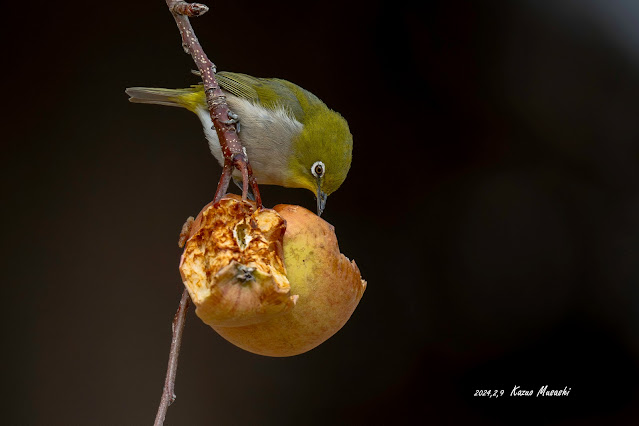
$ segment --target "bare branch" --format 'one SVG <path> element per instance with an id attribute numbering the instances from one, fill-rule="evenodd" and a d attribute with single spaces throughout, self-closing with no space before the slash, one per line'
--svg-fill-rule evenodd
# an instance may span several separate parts
<path id="1" fill-rule="evenodd" d="M 167 5 L 175 20 L 181 35 L 183 47 L 186 53 L 191 55 L 198 68 L 198 73 L 202 78 L 208 109 L 225 159 L 222 172 L 214 198 L 215 204 L 226 194 L 234 168 L 239 170 L 243 179 L 243 199 L 247 199 L 249 183 L 253 190 L 258 208 L 262 207 L 260 193 L 245 151 L 240 142 L 237 134 L 235 114 L 230 112 L 224 95 L 215 77 L 216 67 L 209 59 L 203 50 L 196 36 L 188 18 L 201 16 L 209 10 L 206 5 L 174 0 L 166 0 Z M 182 337 L 189 301 L 188 292 L 185 288 L 173 322 L 172 342 L 170 347 L 169 362 L 162 396 L 154 424 L 158 426 L 163 425 L 168 407 L 175 399 L 174 386 Z M 180 236 L 180 243 L 183 243 L 184 228 Z"/>
<path id="2" fill-rule="evenodd" d="M 175 399 L 174 386 L 178 363 L 178 359 L 186 316 L 189 304 L 189 297 L 187 289 L 185 288 L 182 295 L 180 303 L 172 324 L 172 340 L 170 349 L 169 360 L 163 393 L 154 424 L 154 426 L 162 426 L 169 406 Z"/>
<path id="3" fill-rule="evenodd" d="M 208 7 L 196 3 L 190 4 L 182 1 L 166 0 L 167 5 L 175 20 L 181 35 L 184 50 L 191 55 L 198 68 L 203 83 L 207 104 L 214 127 L 217 133 L 222 152 L 226 162 L 230 162 L 232 166 L 238 169 L 242 175 L 247 177 L 256 197 L 257 206 L 261 208 L 261 200 L 258 187 L 251 170 L 248 159 L 238 137 L 235 124 L 236 120 L 232 119 L 225 96 L 215 78 L 216 67 L 209 59 L 200 44 L 189 21 L 188 16 L 200 16 L 194 13 Z M 228 187 L 229 178 L 225 177 L 226 166 L 217 189 L 215 203 L 225 194 Z M 247 198 L 247 191 L 243 191 L 243 199 Z"/>

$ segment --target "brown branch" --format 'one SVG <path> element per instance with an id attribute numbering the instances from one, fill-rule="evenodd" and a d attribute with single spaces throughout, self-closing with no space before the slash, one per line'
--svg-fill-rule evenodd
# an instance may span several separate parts
<path id="1" fill-rule="evenodd" d="M 172 340 L 170 349 L 170 353 L 166 377 L 162 396 L 154 424 L 154 426 L 162 426 L 169 406 L 175 399 L 174 386 L 177 370 L 179 353 L 180 349 L 182 336 L 186 318 L 186 314 L 189 304 L 189 297 L 187 289 L 185 288 L 182 295 L 180 303 L 172 324 Z"/>
<path id="2" fill-rule="evenodd" d="M 216 67 L 209 59 L 203 50 L 196 36 L 188 18 L 190 16 L 200 16 L 208 10 L 207 6 L 196 3 L 189 4 L 183 1 L 166 0 L 167 5 L 175 20 L 180 32 L 184 50 L 191 55 L 197 66 L 203 82 L 206 99 L 212 121 L 217 134 L 225 162 L 222 175 L 218 185 L 214 202 L 218 201 L 226 192 L 232 168 L 226 167 L 226 163 L 230 163 L 241 172 L 242 176 L 249 179 L 244 185 L 243 198 L 246 199 L 247 193 L 247 184 L 250 183 L 255 195 L 258 207 L 261 207 L 261 199 L 256 181 L 253 176 L 246 153 L 241 144 L 238 137 L 235 124 L 237 120 L 230 116 L 225 96 L 215 78 Z"/>
<path id="3" fill-rule="evenodd" d="M 235 124 L 237 121 L 234 114 L 230 113 L 225 96 L 215 78 L 216 67 L 209 59 L 203 50 L 196 36 L 188 18 L 200 16 L 209 11 L 208 7 L 203 4 L 172 0 L 165 1 L 175 20 L 181 35 L 184 50 L 191 55 L 198 68 L 203 84 L 210 116 L 217 134 L 225 161 L 214 199 L 214 203 L 218 202 L 227 191 L 234 168 L 239 170 L 243 179 L 243 199 L 247 198 L 249 183 L 253 190 L 258 208 L 262 207 L 261 199 L 258 186 L 244 148 L 239 141 Z M 154 425 L 159 426 L 163 425 L 169 405 L 175 400 L 174 387 L 183 330 L 190 297 L 185 287 L 173 324 L 172 342 L 170 347 L 169 362 L 161 402 L 159 406 Z"/>

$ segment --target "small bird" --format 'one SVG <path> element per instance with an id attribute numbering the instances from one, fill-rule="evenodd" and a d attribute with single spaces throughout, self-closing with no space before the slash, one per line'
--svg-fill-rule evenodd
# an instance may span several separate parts
<path id="1" fill-rule="evenodd" d="M 225 96 L 233 117 L 237 116 L 239 141 L 244 146 L 255 177 L 259 184 L 277 185 L 285 187 L 308 189 L 315 194 L 317 201 L 317 212 L 320 216 L 325 207 L 327 196 L 339 188 L 344 181 L 351 166 L 353 140 L 346 120 L 338 113 L 330 109 L 317 97 L 308 91 L 286 80 L 274 78 L 257 78 L 244 74 L 228 72 L 218 72 L 216 78 Z M 130 102 L 182 107 L 196 114 L 202 123 L 211 152 L 222 166 L 224 159 L 207 107 L 203 86 L 199 84 L 183 89 L 171 89 L 136 87 L 126 89 Z M 241 179 L 236 169 L 233 180 Z"/>

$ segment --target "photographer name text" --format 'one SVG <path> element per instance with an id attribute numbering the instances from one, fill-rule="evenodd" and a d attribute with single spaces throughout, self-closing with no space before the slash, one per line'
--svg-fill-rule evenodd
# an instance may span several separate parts
<path id="1" fill-rule="evenodd" d="M 571 389 L 570 387 L 566 386 L 562 389 L 553 389 L 546 385 L 541 386 L 535 393 L 535 389 L 525 389 L 518 385 L 515 385 L 508 395 L 512 397 L 562 397 L 569 396 Z M 493 398 L 498 398 L 504 396 L 505 392 L 502 388 L 496 390 L 475 390 L 474 396 Z"/>

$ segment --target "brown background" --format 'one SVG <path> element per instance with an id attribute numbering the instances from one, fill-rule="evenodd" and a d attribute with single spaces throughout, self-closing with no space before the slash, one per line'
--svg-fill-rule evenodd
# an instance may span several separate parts
<path id="1" fill-rule="evenodd" d="M 312 352 L 289 359 L 270 359 L 246 353 L 225 342 L 189 312 L 176 390 L 179 399 L 169 410 L 167 425 L 404 424 L 411 420 L 435 424 L 630 424 L 639 414 L 639 265 L 639 64 L 638 7 L 626 1 L 428 2 L 217 2 L 194 24 L 198 36 L 219 69 L 286 78 L 312 91 L 349 120 L 355 143 L 353 167 L 344 186 L 328 200 L 325 218 L 335 225 L 343 253 L 356 259 L 370 285 L 356 313 L 339 334 Z M 220 170 L 209 152 L 196 117 L 175 109 L 128 104 L 123 88 L 138 85 L 179 87 L 194 83 L 191 59 L 182 52 L 176 27 L 163 2 L 30 3 L 6 5 L 2 27 L 4 104 L 2 149 L 3 279 L 2 424 L 150 424 L 155 414 L 166 367 L 172 317 L 181 293 L 176 239 L 183 221 L 211 200 Z M 517 385 L 524 389 L 571 387 L 569 398 L 473 398 L 476 389 L 504 389 L 507 395 Z M 315 201 L 307 191 L 262 187 L 266 204 L 298 203 L 312 209 Z"/>

